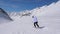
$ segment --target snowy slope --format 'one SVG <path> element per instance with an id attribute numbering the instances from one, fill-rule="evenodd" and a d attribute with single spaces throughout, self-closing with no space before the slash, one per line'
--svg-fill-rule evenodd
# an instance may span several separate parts
<path id="1" fill-rule="evenodd" d="M 0 24 L 3 23 L 7 22 L 12 21 L 12 20 L 6 12 L 1 8 L 0 9 Z"/>
<path id="2" fill-rule="evenodd" d="M 30 11 L 34 11 L 33 12 L 32 15 L 31 16 L 28 16 L 24 16 L 20 18 L 20 16 L 11 16 L 11 18 L 15 21 L 7 22 L 9 23 L 0 24 L 0 34 L 60 34 L 60 9 L 59 11 L 60 7 L 60 1 L 56 2 L 58 3 L 52 3 L 52 4 L 48 6 L 44 6 L 40 8 L 36 8 Z M 33 27 L 33 25 L 32 18 L 30 17 L 33 15 L 35 15 L 38 17 L 39 25 L 40 26 L 45 26 L 45 28 L 41 29 L 37 29 Z M 14 15 L 15 15 L 15 14 L 14 13 Z"/>

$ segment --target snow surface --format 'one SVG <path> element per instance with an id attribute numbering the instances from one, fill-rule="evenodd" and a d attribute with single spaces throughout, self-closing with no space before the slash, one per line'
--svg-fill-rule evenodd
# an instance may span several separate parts
<path id="1" fill-rule="evenodd" d="M 30 16 L 25 16 L 21 17 L 18 15 L 19 16 L 16 15 L 15 17 L 15 13 L 13 16 L 9 16 L 15 21 L 13 21 L 6 23 L 6 20 L 5 23 L 0 24 L 0 34 L 60 34 L 60 1 L 56 2 L 58 3 L 52 3 L 52 4 L 48 6 L 44 6 L 40 8 L 36 8 L 32 10 L 30 10 L 34 12 L 32 14 L 31 16 Z M 33 27 L 32 17 L 31 19 L 31 17 L 33 15 L 35 15 L 38 17 L 39 25 L 40 26 L 45 26 L 45 28 L 41 29 L 37 29 Z M 16 14 L 17 14 L 17 13 L 16 12 Z M 3 20 L 2 19 L 2 21 L 3 21 Z"/>

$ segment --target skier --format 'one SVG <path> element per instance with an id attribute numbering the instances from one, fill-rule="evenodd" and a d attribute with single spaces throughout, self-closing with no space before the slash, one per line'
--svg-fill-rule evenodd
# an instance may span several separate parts
<path id="1" fill-rule="evenodd" d="M 38 29 L 39 28 L 38 21 L 36 16 L 32 16 L 34 24 L 35 29 L 37 25 Z"/>

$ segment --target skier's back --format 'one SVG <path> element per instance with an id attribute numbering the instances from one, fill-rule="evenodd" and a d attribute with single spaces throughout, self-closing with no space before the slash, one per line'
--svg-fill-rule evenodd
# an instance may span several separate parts
<path id="1" fill-rule="evenodd" d="M 37 27 L 35 26 L 39 27 L 38 22 L 38 20 L 36 16 L 32 16 L 34 24 L 34 27 Z"/>

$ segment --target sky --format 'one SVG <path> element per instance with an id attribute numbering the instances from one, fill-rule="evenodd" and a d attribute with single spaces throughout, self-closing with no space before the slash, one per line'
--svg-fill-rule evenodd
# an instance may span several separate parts
<path id="1" fill-rule="evenodd" d="M 44 6 L 45 5 L 49 5 L 54 2 L 56 3 L 58 0 L 0 0 L 0 8 L 2 8 L 6 11 L 12 12 L 13 11 L 18 11 L 16 12 L 26 10 L 31 10 L 35 8 Z"/>

